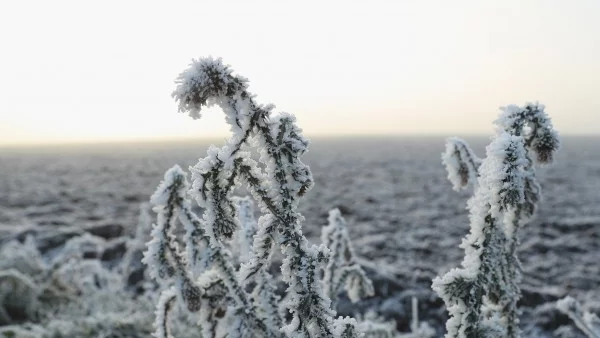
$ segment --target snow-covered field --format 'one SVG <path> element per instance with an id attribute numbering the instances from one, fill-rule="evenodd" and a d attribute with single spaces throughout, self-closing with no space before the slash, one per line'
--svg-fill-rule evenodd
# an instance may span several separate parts
<path id="1" fill-rule="evenodd" d="M 457 246 L 468 231 L 466 204 L 470 191 L 455 193 L 439 160 L 444 147 L 444 138 L 357 138 L 313 139 L 309 153 L 305 157 L 313 172 L 315 187 L 308 193 L 300 210 L 305 217 L 304 232 L 312 240 L 318 240 L 321 226 L 326 224 L 328 209 L 338 207 L 347 221 L 356 252 L 375 281 L 376 296 L 360 303 L 359 309 L 372 308 L 385 317 L 394 318 L 402 331 L 407 331 L 410 319 L 410 302 L 413 295 L 419 299 L 420 317 L 442 332 L 446 315 L 442 302 L 430 288 L 431 279 L 460 264 L 463 253 Z M 43 255 L 50 256 L 69 238 L 83 231 L 88 231 L 118 245 L 120 236 L 134 234 L 141 203 L 146 202 L 160 181 L 165 170 L 177 163 L 185 168 L 204 155 L 209 142 L 199 142 L 57 147 L 0 149 L 0 245 L 4 245 L 12 238 L 24 239 L 23 232 L 34 234 Z M 535 220 L 522 232 L 520 256 L 523 267 L 522 325 L 528 336 L 553 336 L 578 337 L 578 332 L 560 326 L 572 326 L 569 320 L 554 309 L 554 301 L 568 294 L 580 300 L 595 312 L 600 312 L 600 152 L 597 148 L 600 138 L 565 137 L 555 164 L 537 171 L 544 197 Z M 477 154 L 483 157 L 486 138 L 467 138 Z M 113 265 L 122 252 L 116 247 L 112 257 L 107 254 L 104 261 Z M 342 301 L 341 312 L 350 314 L 358 308 Z"/>

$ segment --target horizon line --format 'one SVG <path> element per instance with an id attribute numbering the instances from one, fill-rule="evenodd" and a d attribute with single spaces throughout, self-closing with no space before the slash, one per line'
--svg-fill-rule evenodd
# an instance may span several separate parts
<path id="1" fill-rule="evenodd" d="M 176 137 L 140 138 L 122 138 L 95 140 L 85 140 L 87 139 L 69 141 L 63 140 L 54 140 L 50 141 L 5 143 L 0 143 L 0 149 L 57 147 L 82 146 L 96 146 L 120 144 L 136 145 L 134 144 L 183 143 L 209 141 L 225 141 L 231 136 L 223 135 L 221 136 Z M 430 138 L 445 138 L 455 136 L 469 138 L 467 137 L 479 138 L 490 137 L 494 135 L 492 134 L 466 132 L 458 135 L 453 135 L 438 133 L 424 133 L 420 134 L 414 133 L 407 133 L 355 134 L 306 134 L 307 139 L 333 139 L 356 138 L 413 138 L 417 137 Z M 559 133 L 563 137 L 600 137 L 600 133 L 595 134 L 563 133 Z"/>

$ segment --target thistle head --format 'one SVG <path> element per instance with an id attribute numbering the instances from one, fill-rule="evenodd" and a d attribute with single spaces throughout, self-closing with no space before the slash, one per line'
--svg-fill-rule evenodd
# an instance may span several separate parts
<path id="1" fill-rule="evenodd" d="M 183 171 L 179 165 L 176 165 L 165 172 L 163 181 L 160 184 L 155 191 L 150 200 L 151 204 L 155 206 L 164 206 L 170 203 L 170 199 L 176 198 L 183 200 L 188 189 L 187 174 Z"/>
<path id="2" fill-rule="evenodd" d="M 223 64 L 221 58 L 215 59 L 208 57 L 192 61 L 188 68 L 179 75 L 175 81 L 177 86 L 172 95 L 179 104 L 179 112 L 188 113 L 192 118 L 196 119 L 201 117 L 200 112 L 202 107 L 214 104 L 216 100 L 229 97 L 234 97 L 235 95 L 246 96 L 247 83 L 246 79 L 238 76 L 234 76 L 229 66 Z"/>
<path id="3" fill-rule="evenodd" d="M 560 147 L 558 132 L 554 129 L 550 118 L 545 111 L 545 105 L 528 103 L 522 107 L 511 105 L 501 108 L 502 112 L 495 123 L 500 129 L 500 131 L 505 131 L 512 135 L 521 136 L 525 139 L 525 143 L 527 150 L 533 152 L 538 163 L 543 164 L 551 163 L 554 159 L 554 155 Z"/>
<path id="4" fill-rule="evenodd" d="M 469 183 L 474 185 L 477 184 L 478 169 L 481 161 L 474 153 L 469 146 L 466 141 L 456 137 L 452 137 L 447 139 L 445 152 L 442 155 L 442 162 L 445 166 L 448 174 L 448 179 L 452 184 L 454 190 L 458 191 L 467 187 Z"/>

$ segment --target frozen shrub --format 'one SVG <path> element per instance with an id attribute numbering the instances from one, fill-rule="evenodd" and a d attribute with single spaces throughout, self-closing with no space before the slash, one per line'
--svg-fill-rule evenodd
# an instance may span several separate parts
<path id="1" fill-rule="evenodd" d="M 520 337 L 517 303 L 520 297 L 520 263 L 516 254 L 516 249 L 519 242 L 518 231 L 533 215 L 540 197 L 540 187 L 535 176 L 534 164 L 550 163 L 559 147 L 559 138 L 541 104 L 528 104 L 523 107 L 511 106 L 503 108 L 499 119 L 495 122 L 498 127 L 496 135 L 486 149 L 486 157 L 480 162 L 463 140 L 450 139 L 442 159 L 448 171 L 449 178 L 456 190 L 473 181 L 475 189 L 474 195 L 468 202 L 471 229 L 461 245 L 466 253 L 461 268 L 456 268 L 433 280 L 433 289 L 442 297 L 451 316 L 446 324 L 447 332 L 446 337 Z"/>
<path id="2" fill-rule="evenodd" d="M 98 253 L 105 249 L 104 239 L 87 234 L 69 239 L 64 245 L 53 250 L 52 254 L 42 258 L 33 235 L 28 235 L 22 244 L 16 240 L 5 243 L 0 249 L 0 327 L 0 336 L 15 337 L 57 338 L 62 337 L 116 337 L 129 338 L 150 336 L 152 327 L 152 310 L 157 300 L 154 290 L 150 288 L 141 294 L 133 294 L 127 290 L 127 285 L 118 268 L 111 269 L 98 259 Z M 177 318 L 179 325 L 174 331 L 181 336 L 184 332 L 196 334 L 195 325 L 191 326 L 182 318 Z"/>
<path id="3" fill-rule="evenodd" d="M 216 323 L 208 322 L 214 315 L 213 310 L 226 311 L 209 305 L 213 302 L 231 296 L 232 308 L 221 315 L 228 315 L 226 319 L 233 321 L 228 327 L 231 335 L 240 337 L 253 335 L 273 336 L 277 334 L 274 328 L 267 327 L 264 318 L 258 317 L 256 308 L 245 291 L 232 264 L 228 250 L 204 229 L 202 220 L 194 215 L 186 197 L 188 187 L 185 175 L 177 165 L 165 173 L 165 179 L 151 199 L 158 214 L 157 222 L 152 231 L 152 238 L 144 255 L 144 261 L 148 266 L 151 277 L 162 282 L 173 281 L 178 295 L 191 313 L 200 311 L 200 317 L 207 322 L 200 325 L 205 329 L 216 327 Z M 157 312 L 163 314 L 156 319 L 156 337 L 167 337 L 168 330 L 163 329 L 172 301 L 172 292 L 169 288 L 162 296 Z M 173 232 L 176 220 L 177 216 L 186 228 L 185 242 L 187 257 L 184 257 Z M 194 270 L 204 272 L 194 277 Z M 204 332 L 208 335 L 214 332 Z"/>
<path id="4" fill-rule="evenodd" d="M 192 62 L 189 68 L 179 75 L 173 96 L 179 104 L 179 110 L 197 119 L 205 107 L 216 105 L 224 111 L 233 136 L 221 147 L 210 146 L 206 157 L 191 168 L 191 188 L 186 173 L 178 166 L 169 169 L 151 199 L 157 217 L 143 258 L 151 277 L 163 286 L 163 292 L 157 304 L 154 336 L 160 338 L 170 337 L 169 314 L 181 304 L 190 313 L 196 313 L 204 336 L 219 337 L 359 337 L 363 328 L 369 330 L 369 323 L 359 323 L 353 318 L 335 318 L 336 313 L 332 302 L 344 289 L 353 302 L 373 294 L 373 287 L 362 268 L 356 263 L 344 221 L 337 209 L 330 212 L 329 225 L 323 229 L 323 244 L 319 246 L 309 244 L 301 230 L 302 215 L 298 211 L 298 203 L 314 183 L 308 166 L 300 160 L 308 148 L 308 140 L 303 136 L 294 116 L 286 113 L 273 114 L 273 105 L 264 106 L 255 102 L 254 96 L 247 91 L 248 80 L 236 75 L 218 59 L 206 58 Z M 279 293 L 269 270 L 276 247 L 281 249 L 283 259 L 281 265 L 282 279 L 287 285 L 284 296 Z M 252 199 L 234 197 L 234 191 L 242 187 L 248 190 L 259 207 L 260 217 L 255 221 Z M 199 217 L 192 210 L 192 198 L 203 211 Z M 186 230 L 183 238 L 177 236 L 178 223 Z M 253 149 L 260 155 L 257 162 L 249 155 Z M 239 259 L 232 258 L 231 250 L 238 253 Z"/>
<path id="5" fill-rule="evenodd" d="M 5 325 L 28 321 L 34 321 L 39 318 L 39 314 L 47 307 L 44 301 L 56 301 L 57 290 L 48 275 L 48 269 L 36 247 L 32 236 L 27 236 L 23 244 L 15 240 L 6 243 L 0 250 L 0 325 Z"/>
<path id="6" fill-rule="evenodd" d="M 295 123 L 295 116 L 283 113 L 276 115 L 272 114 L 273 106 L 263 106 L 256 103 L 247 89 L 247 80 L 236 75 L 219 60 L 208 58 L 192 62 L 191 67 L 180 75 L 173 95 L 178 102 L 180 111 L 189 113 L 194 118 L 200 117 L 200 110 L 205 106 L 218 105 L 225 113 L 233 135 L 223 148 L 210 147 L 207 156 L 192 168 L 192 195 L 204 210 L 202 217 L 193 215 L 187 196 L 188 190 L 185 174 L 177 166 L 168 171 L 162 184 L 151 199 L 159 216 L 144 259 L 156 279 L 170 279 L 176 284 L 177 294 L 191 312 L 210 312 L 209 305 L 212 291 L 225 290 L 229 301 L 222 317 L 231 323 L 227 327 L 229 337 L 298 335 L 312 337 L 331 336 L 334 331 L 334 315 L 318 281 L 318 273 L 328 254 L 327 248 L 310 246 L 300 230 L 301 215 L 295 210 L 300 198 L 312 185 L 312 178 L 308 167 L 299 158 L 307 149 L 308 143 Z M 281 247 L 284 258 L 282 269 L 284 279 L 289 285 L 288 292 L 292 295 L 286 307 L 292 315 L 291 321 L 283 330 L 270 324 L 243 288 L 255 275 L 261 276 L 268 266 L 272 251 L 276 245 Z M 251 259 L 242 266 L 239 274 L 233 267 L 229 252 L 223 244 L 224 240 L 231 238 L 238 225 L 232 193 L 235 187 L 245 183 L 260 205 L 263 215 L 259 220 Z M 177 217 L 186 229 L 184 254 L 174 237 L 173 229 Z M 260 167 L 242 147 L 256 147 L 260 153 Z M 215 314 L 201 313 L 201 319 L 215 318 Z M 202 327 L 215 327 L 213 323 L 202 322 Z"/>

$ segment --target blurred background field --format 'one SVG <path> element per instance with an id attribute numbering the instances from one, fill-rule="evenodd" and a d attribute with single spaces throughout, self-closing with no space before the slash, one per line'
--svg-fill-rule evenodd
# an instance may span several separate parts
<path id="1" fill-rule="evenodd" d="M 384 317 L 396 320 L 401 330 L 409 327 L 411 297 L 418 297 L 420 317 L 442 333 L 446 314 L 441 301 L 430 288 L 431 279 L 460 264 L 464 252 L 457 247 L 468 230 L 468 215 L 465 209 L 470 190 L 458 193 L 452 190 L 440 161 L 444 137 L 382 137 L 314 138 L 305 159 L 314 174 L 315 186 L 306 196 L 300 209 L 305 218 L 303 231 L 312 242 L 318 242 L 321 226 L 326 225 L 328 209 L 339 208 L 347 221 L 356 252 L 375 283 L 376 296 L 351 307 L 347 301 L 339 304 L 342 315 L 372 309 Z M 220 144 L 223 140 L 198 140 L 200 141 L 0 148 L 0 245 L 5 245 L 13 238 L 24 242 L 25 234 L 32 234 L 39 250 L 46 259 L 59 252 L 66 241 L 85 232 L 101 237 L 105 243 L 101 253 L 88 258 L 101 260 L 108 269 L 116 265 L 126 249 L 121 239 L 135 234 L 141 204 L 146 202 L 160 181 L 165 170 L 177 163 L 186 168 L 204 155 L 210 143 Z M 522 325 L 528 333 L 540 336 L 577 335 L 568 319 L 554 310 L 554 301 L 568 294 L 582 300 L 593 311 L 600 311 L 600 154 L 598 137 L 565 137 L 555 164 L 538 171 L 544 197 L 535 220 L 522 231 L 520 255 L 523 267 Z M 483 137 L 467 137 L 477 154 L 483 156 L 488 139 Z"/>

